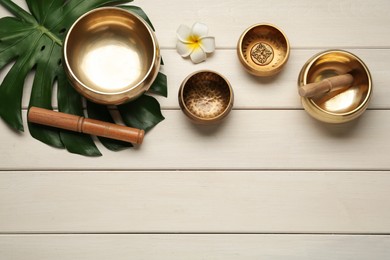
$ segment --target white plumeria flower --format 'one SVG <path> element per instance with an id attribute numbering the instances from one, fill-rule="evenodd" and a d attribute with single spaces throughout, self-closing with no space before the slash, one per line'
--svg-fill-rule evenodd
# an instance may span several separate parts
<path id="1" fill-rule="evenodd" d="M 177 35 L 178 39 L 177 44 L 177 50 L 179 54 L 183 57 L 190 57 L 193 63 L 199 63 L 206 60 L 207 56 L 207 53 L 212 53 L 215 49 L 215 38 L 208 35 L 208 29 L 207 25 L 200 23 L 196 23 L 190 28 L 185 25 L 180 25 L 177 31 Z"/>

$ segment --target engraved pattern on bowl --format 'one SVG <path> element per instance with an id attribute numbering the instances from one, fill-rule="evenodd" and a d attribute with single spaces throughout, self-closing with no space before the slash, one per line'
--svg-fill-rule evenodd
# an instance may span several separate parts
<path id="1" fill-rule="evenodd" d="M 257 24 L 248 28 L 241 36 L 238 42 L 237 53 L 240 61 L 246 70 L 250 73 L 256 76 L 272 76 L 280 72 L 286 63 L 289 57 L 289 51 L 290 49 L 288 39 L 282 31 L 273 25 L 267 24 Z"/>

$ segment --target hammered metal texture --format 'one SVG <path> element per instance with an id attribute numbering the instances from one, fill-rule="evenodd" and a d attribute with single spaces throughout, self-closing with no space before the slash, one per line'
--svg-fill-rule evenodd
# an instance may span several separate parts
<path id="1" fill-rule="evenodd" d="M 204 71 L 191 75 L 183 84 L 181 90 L 181 95 L 179 92 L 179 100 L 185 112 L 188 116 L 196 121 L 202 121 L 209 122 L 216 121 L 225 117 L 232 107 L 233 99 L 233 95 L 232 90 L 228 82 L 218 74 L 210 71 Z"/>

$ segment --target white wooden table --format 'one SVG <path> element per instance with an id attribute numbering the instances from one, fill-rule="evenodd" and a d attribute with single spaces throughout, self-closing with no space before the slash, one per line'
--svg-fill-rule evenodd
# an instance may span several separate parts
<path id="1" fill-rule="evenodd" d="M 165 63 L 164 71 L 169 78 L 169 98 L 159 98 L 166 119 L 146 136 L 144 144 L 138 149 L 113 153 L 100 146 L 104 156 L 99 158 L 86 158 L 49 147 L 33 139 L 28 133 L 18 135 L 0 121 L 0 259 L 24 260 L 123 259 L 383 259 L 390 259 L 390 79 L 390 1 L 337 0 L 317 1 L 310 0 L 248 1 L 206 0 L 189 1 L 173 0 L 158 1 L 146 0 L 133 3 L 142 7 L 154 23 Z M 325 125 L 314 120 L 302 109 L 296 87 L 299 70 L 311 56 L 321 51 L 339 47 L 352 52 L 365 61 L 371 71 L 374 83 L 374 94 L 368 110 L 359 120 L 345 125 Z M 212 69 L 228 77 L 235 91 L 235 106 L 227 120 L 217 127 L 198 127 L 189 122 L 177 105 L 177 92 L 181 81 L 190 73 L 202 69 Z M 292 47 L 290 59 L 282 73 L 273 79 L 258 79 L 247 74 L 239 63 L 235 47 L 240 34 L 249 26 L 261 22 L 270 22 L 285 30 Z M 180 57 L 175 50 L 176 30 L 181 23 L 191 26 L 196 21 L 206 23 L 216 40 L 217 50 L 206 62 L 196 65 Z M 0 16 L 9 14 L 1 7 Z M 28 97 L 24 97 L 24 109 L 28 104 Z"/>

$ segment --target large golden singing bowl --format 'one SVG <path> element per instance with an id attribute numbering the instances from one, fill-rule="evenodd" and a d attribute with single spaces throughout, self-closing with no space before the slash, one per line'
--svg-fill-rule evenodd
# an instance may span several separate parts
<path id="1" fill-rule="evenodd" d="M 64 43 L 64 56 L 66 73 L 75 89 L 87 98 L 96 103 L 118 105 L 134 99 L 138 97 L 148 90 L 158 74 L 161 59 L 159 47 L 155 36 L 151 28 L 138 15 L 116 7 L 104 7 L 90 11 L 79 18 L 69 30 Z"/>
<path id="2" fill-rule="evenodd" d="M 370 98 L 372 94 L 372 81 L 370 73 L 363 61 L 353 54 L 342 50 L 330 50 L 318 54 L 311 58 L 303 67 L 299 75 L 298 82 L 298 87 L 309 83 L 318 82 L 330 77 L 341 75 L 349 73 L 353 76 L 354 80 L 351 87 L 338 91 L 330 92 L 320 96 L 311 98 L 305 97 L 301 97 L 302 104 L 305 109 L 310 115 L 319 120 L 328 123 L 344 123 L 352 120 L 358 117 L 365 111 L 368 106 Z"/>
<path id="3" fill-rule="evenodd" d="M 289 56 L 290 48 L 288 40 L 285 34 L 280 29 L 273 25 L 267 24 L 255 24 L 247 29 L 241 36 L 238 42 L 237 53 L 240 61 L 246 70 L 253 75 L 263 77 L 272 76 L 280 72 L 287 61 Z"/>
<path id="4" fill-rule="evenodd" d="M 204 124 L 217 123 L 226 117 L 232 109 L 234 96 L 232 88 L 229 82 L 221 75 L 215 72 L 206 70 L 202 70 L 189 75 L 183 82 L 179 90 L 178 97 L 180 106 L 185 115 L 194 122 L 200 124 Z"/>

